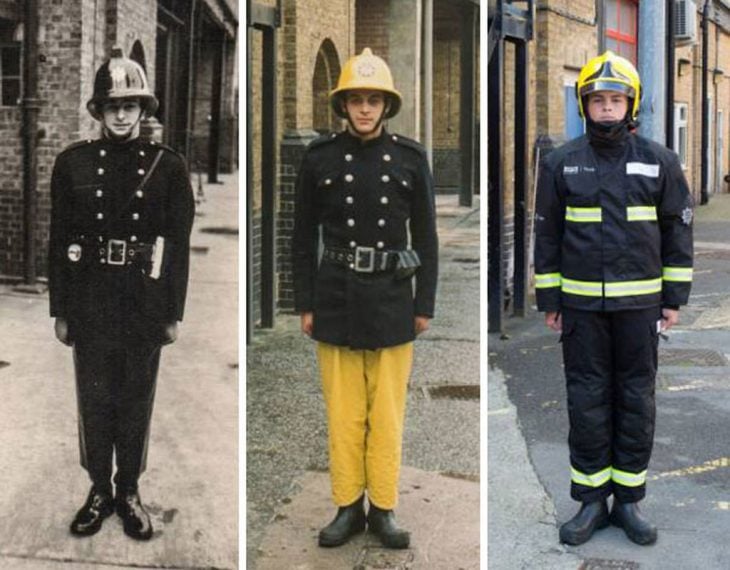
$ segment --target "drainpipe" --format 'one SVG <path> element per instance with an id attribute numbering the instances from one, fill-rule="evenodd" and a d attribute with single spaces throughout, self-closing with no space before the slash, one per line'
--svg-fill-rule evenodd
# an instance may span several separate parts
<path id="1" fill-rule="evenodd" d="M 192 173 L 192 139 L 194 127 L 193 123 L 194 117 L 193 105 L 195 94 L 194 95 L 195 51 L 195 36 L 196 30 L 195 22 L 196 0 L 191 0 L 189 32 L 188 57 L 188 68 L 187 119 L 185 143 L 185 154 L 188 165 L 188 170 Z"/>
<path id="2" fill-rule="evenodd" d="M 38 97 L 38 0 L 25 0 L 24 9 L 24 24 L 23 91 L 22 108 L 23 166 L 24 174 L 23 181 L 24 225 L 24 286 L 33 289 L 36 285 L 36 251 L 35 238 L 37 207 L 37 162 L 38 116 L 40 105 Z"/>
<path id="3" fill-rule="evenodd" d="M 702 31 L 702 65 L 701 88 L 701 126 L 701 189 L 700 204 L 707 204 L 709 200 L 708 183 L 708 161 L 709 133 L 708 110 L 709 112 L 707 79 L 708 73 L 708 27 L 710 4 L 710 0 L 706 0 L 703 10 L 701 27 Z"/>
<path id="4" fill-rule="evenodd" d="M 666 79 L 666 113 L 665 118 L 666 128 L 665 133 L 666 145 L 669 149 L 674 148 L 674 107 L 675 85 L 675 40 L 674 36 L 675 26 L 675 2 L 671 1 L 666 3 L 666 68 L 667 72 Z"/>
<path id="5" fill-rule="evenodd" d="M 423 5 L 423 40 L 422 44 L 423 54 L 423 81 L 424 119 L 423 124 L 424 128 L 423 143 L 427 151 L 428 162 L 433 170 L 433 0 L 424 0 Z"/>

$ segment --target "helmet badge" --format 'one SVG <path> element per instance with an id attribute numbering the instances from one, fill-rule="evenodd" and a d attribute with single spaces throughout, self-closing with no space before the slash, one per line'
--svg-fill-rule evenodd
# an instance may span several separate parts
<path id="1" fill-rule="evenodd" d="M 376 70 L 375 66 L 372 62 L 368 61 L 361 61 L 357 67 L 357 72 L 360 76 L 365 77 L 371 77 L 375 74 Z"/>

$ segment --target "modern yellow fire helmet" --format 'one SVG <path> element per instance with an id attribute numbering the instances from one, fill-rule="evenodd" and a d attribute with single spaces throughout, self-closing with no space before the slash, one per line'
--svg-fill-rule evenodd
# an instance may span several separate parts
<path id="1" fill-rule="evenodd" d="M 87 104 L 87 109 L 95 119 L 100 120 L 102 116 L 101 105 L 110 99 L 125 98 L 138 98 L 144 111 L 148 117 L 153 115 L 158 107 L 158 101 L 149 87 L 145 71 L 139 63 L 124 56 L 121 48 L 114 46 L 111 51 L 110 59 L 100 66 L 96 73 L 92 97 Z"/>
<path id="2" fill-rule="evenodd" d="M 588 61 L 581 70 L 575 86 L 580 115 L 585 118 L 585 111 L 583 105 L 583 100 L 588 94 L 598 91 L 615 91 L 623 93 L 630 99 L 630 107 L 631 119 L 635 120 L 638 114 L 641 96 L 641 83 L 639 75 L 633 64 L 628 60 L 615 54 L 610 50 Z"/>
<path id="3" fill-rule="evenodd" d="M 391 72 L 385 61 L 372 53 L 371 49 L 366 47 L 361 54 L 351 57 L 345 64 L 340 74 L 337 86 L 329 95 L 331 105 L 334 112 L 342 118 L 346 118 L 342 103 L 346 92 L 352 90 L 375 90 L 383 92 L 387 95 L 390 103 L 384 118 L 394 117 L 400 109 L 402 98 L 400 93 L 395 89 Z"/>

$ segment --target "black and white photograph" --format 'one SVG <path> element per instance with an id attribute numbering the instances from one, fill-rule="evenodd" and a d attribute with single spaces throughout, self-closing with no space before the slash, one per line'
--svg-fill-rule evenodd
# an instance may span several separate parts
<path id="1" fill-rule="evenodd" d="M 0 408 L 0 569 L 98 568 L 236 568 L 238 564 L 238 166 L 238 3 L 224 0 L 27 0 L 0 2 L 0 338 L 0 381 L 4 387 Z"/>

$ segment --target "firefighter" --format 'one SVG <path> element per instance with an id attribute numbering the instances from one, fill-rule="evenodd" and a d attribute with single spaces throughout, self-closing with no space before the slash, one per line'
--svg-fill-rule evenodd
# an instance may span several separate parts
<path id="1" fill-rule="evenodd" d="M 177 324 L 183 317 L 188 275 L 189 239 L 195 207 L 184 159 L 169 147 L 139 139 L 140 121 L 154 113 L 158 103 L 150 90 L 142 66 L 123 56 L 120 48 L 113 48 L 110 59 L 99 67 L 95 77 L 93 95 L 86 108 L 101 124 L 102 138 L 74 143 L 57 156 L 51 180 L 52 207 L 49 246 L 50 315 L 55 318 L 55 334 L 62 343 L 73 347 L 79 412 L 78 420 L 81 462 L 93 483 L 87 499 L 69 526 L 74 536 L 88 536 L 98 532 L 104 519 L 116 511 L 128 536 L 141 540 L 152 538 L 152 522 L 139 497 L 138 480 L 145 468 L 150 425 L 161 347 L 177 338 Z M 113 457 L 116 457 L 115 492 L 112 487 Z"/>
<path id="2" fill-rule="evenodd" d="M 638 502 L 645 497 L 646 474 L 652 448 L 655 422 L 655 382 L 659 334 L 678 323 L 679 307 L 688 301 L 692 278 L 692 230 L 693 202 L 676 153 L 634 133 L 642 89 L 638 73 L 629 61 L 608 51 L 590 60 L 581 70 L 575 87 L 579 109 L 586 122 L 586 134 L 550 153 L 542 164 L 537 191 L 535 268 L 537 303 L 548 327 L 561 333 L 568 396 L 571 497 L 582 504 L 576 516 L 560 527 L 560 541 L 574 545 L 588 541 L 595 530 L 611 524 L 623 528 L 629 539 L 638 544 L 651 544 L 657 539 L 657 528 L 640 512 Z M 614 501 L 609 515 L 607 499 L 611 494 Z"/>
<path id="3" fill-rule="evenodd" d="M 309 145 L 298 173 L 294 235 L 292 244 L 296 309 L 301 315 L 301 330 L 318 342 L 317 352 L 328 419 L 329 455 L 333 502 L 339 507 L 334 520 L 319 533 L 319 546 L 339 546 L 367 526 L 387 548 L 408 548 L 411 535 L 396 524 L 393 511 L 396 505 L 406 396 L 415 336 L 427 329 L 434 312 L 437 271 L 437 238 L 433 182 L 424 148 L 413 140 L 387 132 L 383 123 L 398 112 L 402 102 L 386 62 L 367 49 L 347 61 L 329 100 L 333 111 L 347 122 L 347 130 L 318 138 Z M 323 250 L 318 260 L 319 228 L 322 234 Z M 369 506 L 366 516 L 363 503 L 366 492 Z"/>

